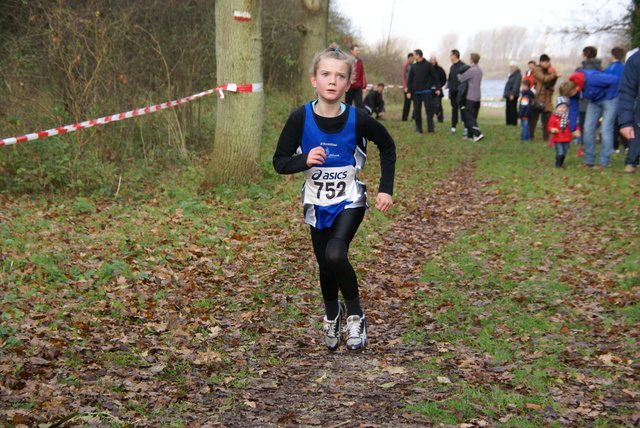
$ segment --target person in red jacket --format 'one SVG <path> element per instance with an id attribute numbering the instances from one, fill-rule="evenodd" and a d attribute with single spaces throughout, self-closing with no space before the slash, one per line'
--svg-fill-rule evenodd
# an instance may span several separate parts
<path id="1" fill-rule="evenodd" d="M 556 108 L 554 112 L 550 117 L 548 123 L 548 130 L 551 135 L 551 140 L 554 144 L 556 151 L 556 168 L 563 168 L 563 163 L 573 137 L 569 124 L 568 101 L 565 97 L 559 96 L 556 100 Z"/>
<path id="2" fill-rule="evenodd" d="M 365 108 L 363 101 L 363 91 L 367 84 L 363 63 L 359 56 L 360 49 L 358 45 L 352 45 L 350 49 L 350 53 L 356 60 L 353 80 L 350 87 L 346 93 L 345 98 L 346 105 L 354 105 L 360 108 Z"/>
<path id="3" fill-rule="evenodd" d="M 536 66 L 536 62 L 534 61 L 529 61 L 528 64 L 528 69 L 525 74 L 522 78 L 523 81 L 527 79 L 530 83 L 530 89 L 535 92 L 535 80 L 533 74 L 533 70 Z"/>

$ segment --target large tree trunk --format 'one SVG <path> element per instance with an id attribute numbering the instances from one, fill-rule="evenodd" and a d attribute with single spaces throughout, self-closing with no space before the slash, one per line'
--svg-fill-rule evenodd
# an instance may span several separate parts
<path id="1" fill-rule="evenodd" d="M 235 180 L 249 180 L 259 177 L 260 145 L 263 120 L 264 92 L 236 92 L 224 91 L 224 99 L 219 99 L 217 105 L 216 130 L 212 156 L 203 186 L 204 188 Z M 261 4 L 260 0 L 217 0 L 215 5 L 217 85 L 235 84 L 240 85 L 262 83 Z"/>
<path id="2" fill-rule="evenodd" d="M 308 71 L 313 59 L 314 55 L 327 47 L 327 34 L 328 18 L 329 0 L 301 0 L 303 4 L 303 14 L 304 20 L 298 27 L 302 34 L 302 45 L 300 53 L 299 61 L 303 71 L 301 84 L 303 100 L 300 102 L 306 102 L 315 98 L 315 91 L 309 81 L 309 75 Z"/>

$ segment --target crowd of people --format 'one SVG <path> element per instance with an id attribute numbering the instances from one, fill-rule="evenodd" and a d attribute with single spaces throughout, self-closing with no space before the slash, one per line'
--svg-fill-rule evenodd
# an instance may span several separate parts
<path id="1" fill-rule="evenodd" d="M 559 96 L 554 98 L 555 85 L 562 76 L 553 69 L 549 56 L 545 54 L 540 56 L 539 61 L 522 80 L 518 116 L 521 122 L 521 141 L 533 140 L 538 121 L 542 123 L 542 139 L 556 148 L 556 168 L 563 168 L 566 155 L 572 142 L 579 144 L 578 155 L 585 159 L 580 166 L 597 170 L 609 168 L 612 153 L 622 145 L 626 153 L 624 172 L 631 173 L 636 171 L 640 154 L 637 138 L 626 138 L 634 127 L 633 115 L 638 88 L 635 76 L 628 76 L 623 80 L 623 75 L 635 72 L 631 67 L 627 72 L 623 61 L 626 52 L 620 47 L 613 48 L 611 52 L 611 64 L 603 70 L 601 59 L 597 58 L 597 48 L 588 45 L 582 52 L 582 61 L 580 65 L 558 89 Z M 600 153 L 596 160 L 598 134 L 600 142 Z M 623 96 L 619 98 L 619 93 L 632 94 Z"/>
<path id="2" fill-rule="evenodd" d="M 541 138 L 556 148 L 556 168 L 562 168 L 571 143 L 578 144 L 577 154 L 585 159 L 581 166 L 597 170 L 609 169 L 612 152 L 626 152 L 624 172 L 631 173 L 636 171 L 640 155 L 639 143 L 640 137 L 628 138 L 636 124 L 627 118 L 635 111 L 635 98 L 628 100 L 629 94 L 638 94 L 635 76 L 623 77 L 627 68 L 624 62 L 626 51 L 618 46 L 611 50 L 611 64 L 603 69 L 596 47 L 588 46 L 582 50 L 582 62 L 563 84 L 559 85 L 562 76 L 556 72 L 547 53 L 540 55 L 538 62 L 529 61 L 523 75 L 516 60 L 510 62 L 502 99 L 505 103 L 506 126 L 517 126 L 520 120 L 521 141 L 534 141 L 539 127 Z M 462 137 L 476 142 L 484 138 L 477 121 L 481 97 L 482 70 L 479 66 L 480 54 L 470 53 L 467 64 L 460 59 L 460 52 L 455 49 L 450 52 L 451 65 L 448 76 L 432 54 L 427 61 L 422 50 L 418 49 L 408 54 L 401 73 L 404 102 L 402 112 L 402 121 L 414 120 L 416 133 L 423 133 L 423 109 L 426 120 L 426 132 L 431 134 L 435 133 L 435 121 L 444 122 L 442 99 L 447 89 L 451 107 L 451 127 L 448 134 L 455 134 L 459 121 L 463 124 Z M 379 119 L 384 116 L 383 83 L 379 83 L 370 92 L 360 106 L 365 108 Z M 359 49 L 356 45 L 350 52 L 358 59 Z M 366 85 L 362 64 L 359 60 L 361 77 Z M 597 143 L 599 139 L 601 152 L 596 160 Z M 355 86 L 360 89 L 363 85 L 356 76 Z M 413 113 L 409 115 L 413 104 Z"/>

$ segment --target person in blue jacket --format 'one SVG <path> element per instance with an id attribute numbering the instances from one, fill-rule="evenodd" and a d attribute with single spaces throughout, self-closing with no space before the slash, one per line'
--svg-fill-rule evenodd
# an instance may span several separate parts
<path id="1" fill-rule="evenodd" d="M 518 118 L 520 119 L 521 127 L 521 141 L 531 141 L 531 137 L 529 123 L 533 114 L 533 105 L 534 95 L 530 88 L 532 83 L 528 80 L 521 80 L 521 94 L 519 103 Z"/>
<path id="2" fill-rule="evenodd" d="M 624 137 L 628 139 L 629 145 L 627 155 L 625 161 L 625 167 L 624 171 L 628 173 L 634 173 L 639 163 L 640 151 L 638 148 L 640 144 L 640 101 L 639 97 L 640 85 L 640 50 L 629 57 L 623 71 L 619 86 L 619 99 L 617 113 L 617 119 L 620 126 L 620 132 Z"/>
<path id="3" fill-rule="evenodd" d="M 624 65 L 623 61 L 626 53 L 625 49 L 618 47 L 614 47 L 611 51 L 612 63 L 604 69 L 604 73 L 615 75 L 620 80 L 624 69 Z M 614 144 L 613 148 L 618 154 L 621 144 L 624 148 L 628 148 L 628 140 L 622 136 L 617 118 L 614 125 Z"/>
<path id="4" fill-rule="evenodd" d="M 582 127 L 584 147 L 584 166 L 600 170 L 609 167 L 610 157 L 613 150 L 613 129 L 616 115 L 618 96 L 618 88 L 619 80 L 616 76 L 596 70 L 579 69 L 569 77 L 569 85 L 564 85 L 565 91 L 561 95 L 570 98 L 569 117 L 571 130 L 577 138 L 581 134 L 578 129 L 579 103 L 580 98 L 589 100 L 584 123 Z M 596 131 L 600 118 L 602 118 L 601 131 L 601 146 L 598 166 L 596 164 Z"/>

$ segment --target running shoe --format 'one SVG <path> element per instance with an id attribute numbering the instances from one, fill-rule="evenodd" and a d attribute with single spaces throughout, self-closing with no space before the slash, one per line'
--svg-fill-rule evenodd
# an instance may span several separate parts
<path id="1" fill-rule="evenodd" d="M 347 318 L 347 330 L 348 336 L 346 344 L 347 350 L 354 351 L 364 350 L 362 349 L 368 344 L 366 320 L 364 316 L 352 315 Z"/>
<path id="2" fill-rule="evenodd" d="M 329 351 L 335 351 L 340 345 L 342 341 L 342 318 L 345 311 L 345 306 L 343 302 L 339 302 L 339 312 L 337 317 L 333 320 L 328 320 L 325 315 L 323 328 L 325 337 L 325 343 Z"/>

